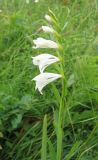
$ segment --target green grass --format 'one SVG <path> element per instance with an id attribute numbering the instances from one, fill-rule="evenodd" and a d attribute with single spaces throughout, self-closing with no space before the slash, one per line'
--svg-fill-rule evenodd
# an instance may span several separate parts
<path id="1" fill-rule="evenodd" d="M 33 66 L 31 57 L 44 51 L 45 50 L 36 50 L 32 49 L 33 44 L 32 40 L 38 37 L 50 38 L 46 34 L 37 32 L 41 25 L 47 25 L 43 15 L 48 13 L 49 7 L 56 15 L 60 25 L 63 30 L 62 37 L 64 40 L 63 44 L 65 55 L 65 69 L 67 72 L 68 91 L 66 108 L 67 106 L 67 111 L 65 119 L 63 143 L 63 160 L 98 160 L 98 0 L 69 0 L 67 4 L 60 0 L 42 0 L 38 3 L 34 3 L 30 0 L 30 4 L 26 4 L 24 0 L 0 0 L 0 8 L 2 11 L 0 14 L 0 131 L 4 134 L 0 139 L 0 143 L 3 149 L 0 152 L 0 160 L 41 160 L 42 132 L 44 115 L 47 114 L 47 122 L 48 126 L 47 129 L 49 148 L 51 155 L 54 154 L 55 158 L 56 142 L 56 136 L 54 128 L 56 126 L 58 111 L 58 103 L 57 101 L 58 95 L 54 95 L 53 90 L 55 90 L 54 86 L 48 85 L 44 90 L 41 96 L 35 89 L 35 85 L 31 79 L 38 74 L 38 70 Z M 49 51 L 46 48 L 46 52 L 53 53 L 53 50 Z M 59 88 L 59 82 L 55 82 L 56 86 Z M 50 160 L 48 154 L 46 160 Z M 53 115 L 55 115 L 55 119 L 53 122 Z M 45 149 L 42 154 L 45 154 Z"/>

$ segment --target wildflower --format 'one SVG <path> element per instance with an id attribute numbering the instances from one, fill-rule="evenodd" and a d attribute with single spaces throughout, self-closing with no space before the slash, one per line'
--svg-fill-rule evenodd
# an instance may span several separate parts
<path id="1" fill-rule="evenodd" d="M 42 26 L 42 30 L 47 33 L 54 33 L 55 32 L 54 29 L 47 26 Z"/>
<path id="2" fill-rule="evenodd" d="M 52 22 L 52 18 L 48 15 L 46 13 L 45 18 L 48 22 Z"/>
<path id="3" fill-rule="evenodd" d="M 36 3 L 37 3 L 40 1 L 38 0 L 33 1 Z"/>
<path id="4" fill-rule="evenodd" d="M 29 4 L 29 0 L 26 0 L 26 3 Z"/>
<path id="5" fill-rule="evenodd" d="M 36 80 L 36 85 L 35 90 L 38 89 L 41 94 L 43 94 L 42 91 L 42 90 L 45 86 L 53 81 L 54 81 L 59 78 L 62 77 L 60 74 L 50 73 L 44 72 L 46 73 L 42 73 L 37 76 L 34 78 L 33 79 L 35 82 Z"/>
<path id="6" fill-rule="evenodd" d="M 56 42 L 42 38 L 36 38 L 38 39 L 34 40 L 33 41 L 36 46 L 32 47 L 36 49 L 37 48 L 59 48 L 58 44 Z"/>
<path id="7" fill-rule="evenodd" d="M 31 57 L 33 58 L 33 63 L 34 65 L 38 65 L 39 67 L 40 72 L 42 73 L 45 69 L 45 68 L 54 63 L 60 60 L 59 59 L 59 58 L 50 54 L 41 54 L 35 57 Z"/>

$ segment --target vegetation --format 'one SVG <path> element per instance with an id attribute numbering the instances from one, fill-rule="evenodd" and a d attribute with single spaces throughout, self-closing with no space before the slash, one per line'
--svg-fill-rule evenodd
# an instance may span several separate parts
<path id="1" fill-rule="evenodd" d="M 0 57 L 0 160 L 67 160 L 98 160 L 98 34 L 98 4 L 97 0 L 46 0 L 41 0 L 37 3 L 35 3 L 31 0 L 28 5 L 25 0 L 1 0 L 0 3 Z M 56 130 L 59 122 L 59 93 L 61 93 L 61 84 L 60 80 L 50 84 L 43 89 L 43 96 L 37 91 L 35 91 L 35 84 L 32 80 L 35 76 L 39 74 L 39 70 L 35 69 L 38 68 L 32 64 L 32 59 L 31 57 L 45 52 L 48 53 L 54 54 L 55 51 L 51 49 L 41 49 L 35 50 L 32 48 L 34 39 L 41 37 L 48 39 L 52 39 L 51 35 L 41 32 L 39 28 L 43 25 L 48 25 L 44 17 L 48 13 L 50 8 L 56 16 L 61 30 L 62 42 L 64 53 L 64 61 L 65 59 L 64 70 L 66 73 L 66 85 L 67 89 L 65 110 L 64 108 L 65 116 L 63 125 L 63 129 Z M 53 66 L 48 68 L 54 71 L 56 71 Z M 61 145 L 57 151 L 58 144 Z M 60 156 L 61 153 L 61 158 L 56 158 Z"/>

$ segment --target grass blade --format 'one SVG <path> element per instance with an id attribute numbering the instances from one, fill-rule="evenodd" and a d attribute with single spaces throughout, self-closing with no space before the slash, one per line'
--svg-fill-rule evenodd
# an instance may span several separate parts
<path id="1" fill-rule="evenodd" d="M 49 150 L 50 160 L 56 160 L 56 154 L 55 149 L 51 141 L 49 139 L 48 142 Z"/>
<path id="2" fill-rule="evenodd" d="M 43 130 L 42 133 L 43 131 L 42 136 L 42 143 L 41 156 L 41 160 L 46 160 L 47 156 L 47 115 L 44 116 L 43 126 Z"/>

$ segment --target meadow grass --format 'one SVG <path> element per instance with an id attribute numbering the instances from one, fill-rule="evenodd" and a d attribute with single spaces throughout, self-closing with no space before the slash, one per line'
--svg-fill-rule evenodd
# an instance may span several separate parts
<path id="1" fill-rule="evenodd" d="M 49 36 L 38 31 L 42 24 L 47 25 L 43 15 L 48 13 L 49 8 L 53 11 L 56 16 L 63 31 L 62 34 L 65 57 L 65 66 L 68 89 L 66 109 L 66 116 L 64 120 L 63 154 L 62 156 L 62 160 L 98 160 L 98 81 L 98 17 L 98 4 L 97 0 L 71 0 L 67 1 L 55 0 L 42 0 L 38 3 L 33 3 L 31 0 L 29 4 L 26 4 L 25 0 L 0 0 L 0 8 L 2 11 L 0 14 L 0 133 L 3 132 L 3 137 L 0 138 L 0 143 L 2 147 L 0 151 L 0 160 L 41 160 L 41 152 L 43 156 L 45 153 L 41 151 L 41 146 L 45 148 L 46 144 L 42 139 L 42 127 L 43 129 L 43 137 L 46 139 L 45 135 L 46 131 L 49 138 L 48 143 L 49 147 L 46 152 L 53 154 L 55 160 L 56 144 L 56 136 L 54 126 L 57 126 L 58 106 L 57 99 L 58 95 L 54 95 L 53 90 L 55 90 L 55 86 L 50 85 L 45 88 L 41 96 L 35 89 L 35 84 L 30 80 L 38 74 L 38 70 L 32 64 L 32 56 L 43 52 L 43 50 L 39 50 L 35 51 L 32 47 L 33 45 L 32 40 L 38 37 L 50 38 Z M 59 82 L 55 82 L 56 86 L 60 91 L 60 86 Z M 52 160 L 47 153 L 47 160 Z M 45 120 L 44 115 L 47 114 L 47 123 Z M 48 51 L 46 48 L 46 52 L 51 53 L 54 51 Z M 43 127 L 43 120 L 45 125 Z"/>

